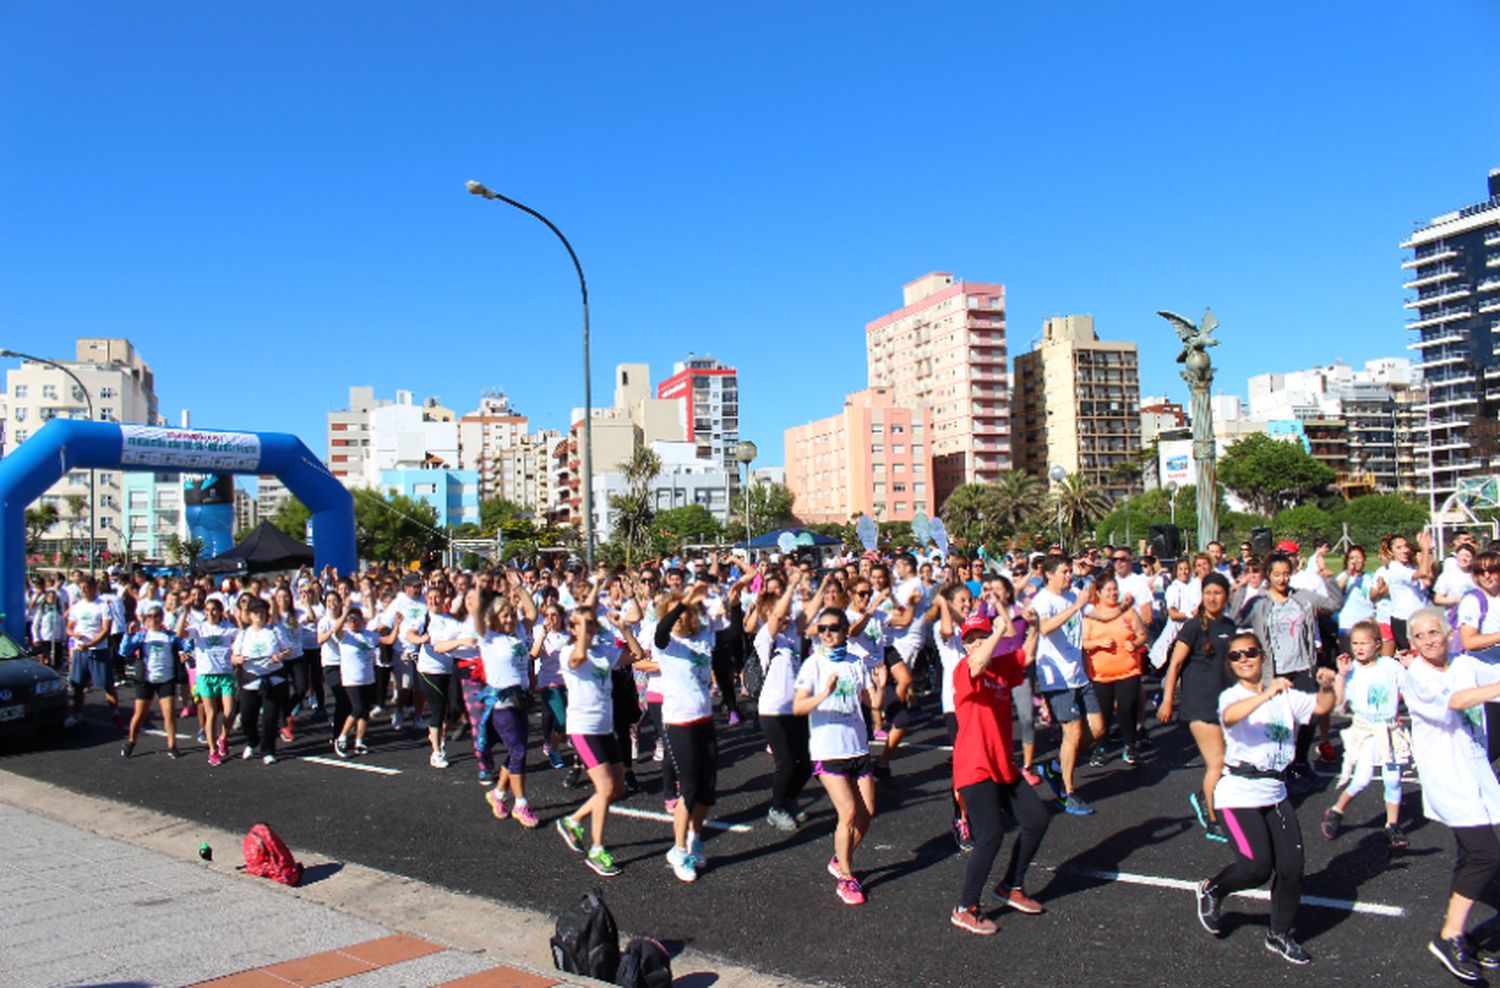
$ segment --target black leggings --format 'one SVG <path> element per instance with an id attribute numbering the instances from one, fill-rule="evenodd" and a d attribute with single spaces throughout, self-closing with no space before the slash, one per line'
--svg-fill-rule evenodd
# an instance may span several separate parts
<path id="1" fill-rule="evenodd" d="M 375 683 L 372 691 L 373 697 L 371 707 L 385 706 L 390 698 L 390 688 L 392 676 L 392 667 L 377 665 L 375 669 Z"/>
<path id="2" fill-rule="evenodd" d="M 1275 934 L 1287 935 L 1291 930 L 1302 887 L 1304 864 L 1304 851 L 1299 822 L 1289 798 L 1272 806 L 1249 808 L 1217 808 L 1217 812 L 1228 832 L 1239 856 L 1210 881 L 1209 892 L 1218 897 L 1260 886 L 1271 879 L 1271 902 L 1270 931 Z"/>
<path id="3" fill-rule="evenodd" d="M 611 699 L 614 724 L 614 734 L 623 756 L 630 753 L 630 729 L 640 718 L 640 710 L 635 687 L 633 675 L 628 669 L 615 669 L 611 675 Z M 627 757 L 626 770 L 633 776 L 633 764 Z M 550 737 L 544 734 L 544 740 L 550 741 Z"/>
<path id="4" fill-rule="evenodd" d="M 427 706 L 427 721 L 430 726 L 442 729 L 448 713 L 448 699 L 452 676 L 448 674 L 433 674 L 418 672 L 416 676 Z"/>
<path id="5" fill-rule="evenodd" d="M 1106 682 L 1094 682 L 1093 686 L 1105 721 L 1106 733 L 1113 721 L 1118 723 L 1123 744 L 1128 748 L 1136 746 L 1141 697 L 1141 676 L 1134 676 L 1121 680 Z M 1118 720 L 1113 718 L 1118 705 Z"/>
<path id="6" fill-rule="evenodd" d="M 1500 842 L 1494 826 L 1482 826 L 1451 828 L 1457 844 L 1457 855 L 1451 883 L 1451 892 L 1472 900 L 1478 900 L 1488 884 L 1500 868 Z"/>
<path id="7" fill-rule="evenodd" d="M 325 700 L 324 678 L 320 650 L 315 647 L 305 651 L 304 656 L 308 666 L 309 689 L 319 708 L 323 707 Z"/>
<path id="8" fill-rule="evenodd" d="M 687 724 L 666 724 L 666 758 L 672 762 L 682 798 L 689 813 L 701 806 L 713 806 L 716 798 L 718 748 L 713 720 L 707 719 Z"/>
<path id="9" fill-rule="evenodd" d="M 340 666 L 329 666 L 322 668 L 323 678 L 327 685 L 333 702 L 333 728 L 335 732 L 342 731 L 351 711 L 351 705 L 346 690 L 342 687 Z"/>
<path id="10" fill-rule="evenodd" d="M 662 792 L 663 798 L 669 800 L 676 799 L 679 795 L 676 769 L 672 759 L 665 754 L 661 763 Z M 661 714 L 661 701 L 648 702 L 648 715 L 655 728 L 658 741 L 665 747 L 667 735 Z"/>
<path id="11" fill-rule="evenodd" d="M 303 653 L 302 657 L 283 663 L 283 673 L 288 679 L 288 701 L 286 705 L 286 714 L 290 717 L 291 709 L 302 702 L 307 693 L 310 675 L 309 670 L 309 653 Z"/>
<path id="12" fill-rule="evenodd" d="M 1021 779 L 1007 784 L 986 780 L 960 788 L 969 821 L 974 845 L 966 866 L 960 902 L 960 908 L 977 906 L 1002 843 L 1006 818 L 1014 820 L 1019 830 L 1002 883 L 1005 888 L 1022 888 L 1026 871 L 1035 855 L 1048 828 L 1050 817 L 1049 811 L 1031 787 Z"/>
<path id="13" fill-rule="evenodd" d="M 712 653 L 712 670 L 725 710 L 731 712 L 738 712 L 737 670 L 733 646 L 716 644 Z"/>
<path id="14" fill-rule="evenodd" d="M 772 752 L 775 765 L 772 780 L 771 807 L 790 813 L 794 811 L 794 801 L 812 777 L 812 766 L 809 750 L 809 725 L 807 716 L 761 714 L 758 721 Z"/>
<path id="15" fill-rule="evenodd" d="M 263 678 L 258 689 L 246 689 L 241 691 L 241 723 L 250 747 L 264 754 L 275 753 L 280 724 L 286 704 L 288 689 L 286 681 L 273 685 Z"/>

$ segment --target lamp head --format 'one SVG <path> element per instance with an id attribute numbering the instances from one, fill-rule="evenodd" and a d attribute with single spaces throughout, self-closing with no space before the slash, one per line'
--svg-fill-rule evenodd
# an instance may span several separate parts
<path id="1" fill-rule="evenodd" d="M 472 194 L 483 196 L 489 198 L 493 196 L 492 192 L 480 182 L 473 180 L 466 181 L 466 189 Z"/>

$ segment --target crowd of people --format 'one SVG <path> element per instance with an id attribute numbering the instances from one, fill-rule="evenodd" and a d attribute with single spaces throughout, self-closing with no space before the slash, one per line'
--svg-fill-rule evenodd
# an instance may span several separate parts
<path id="1" fill-rule="evenodd" d="M 1454 976 L 1469 982 L 1500 963 L 1465 932 L 1472 903 L 1500 868 L 1500 787 L 1492 768 L 1500 738 L 1500 546 L 1460 538 L 1441 561 L 1428 533 L 1382 539 L 1373 571 L 1362 546 L 1348 546 L 1335 573 L 1322 543 L 1305 556 L 1294 542 L 1230 559 L 1221 545 L 1166 563 L 1121 547 L 975 558 L 872 553 L 760 560 L 723 552 L 628 567 L 516 564 L 474 571 L 293 572 L 270 578 L 36 576 L 27 599 L 32 649 L 68 675 L 76 726 L 89 690 L 101 691 L 130 758 L 157 704 L 173 759 L 179 723 L 195 721 L 211 767 L 238 756 L 273 766 L 280 743 L 325 723 L 337 758 L 363 757 L 372 723 L 426 733 L 434 771 L 451 768 L 450 745 L 466 740 L 491 813 L 529 828 L 542 824 L 526 793 L 532 750 L 589 797 L 553 824 L 561 839 L 599 876 L 620 872 L 606 842 L 609 805 L 641 791 L 633 766 L 647 757 L 661 763 L 661 798 L 674 826 L 666 861 L 678 880 L 694 882 L 708 865 L 701 832 L 717 796 L 719 726 L 754 718 L 772 760 L 766 826 L 790 832 L 807 823 L 802 792 L 816 778 L 836 814 L 828 871 L 844 904 L 865 902 L 854 858 L 877 818 L 880 786 L 892 784 L 903 744 L 922 717 L 941 711 L 952 751 L 951 834 L 968 859 L 950 922 L 973 935 L 997 932 L 982 900 L 1007 827 L 1017 830 L 994 900 L 1024 914 L 1044 912 L 1024 883 L 1054 811 L 1083 816 L 1096 810 L 1077 793 L 1079 764 L 1136 766 L 1151 748 L 1150 731 L 1185 723 L 1205 767 L 1190 807 L 1204 837 L 1233 849 L 1228 865 L 1197 888 L 1197 918 L 1216 937 L 1225 896 L 1271 882 L 1268 949 L 1296 965 L 1311 959 L 1293 934 L 1304 869 L 1303 833 L 1290 795 L 1313 788 L 1312 758 L 1335 761 L 1331 715 L 1345 712 L 1339 793 L 1320 815 L 1320 836 L 1337 841 L 1350 803 L 1381 773 L 1386 842 L 1394 852 L 1407 847 L 1401 816 L 1403 772 L 1419 776 L 1426 816 L 1452 828 L 1458 848 L 1447 910 L 1430 950 Z M 128 725 L 117 692 L 127 681 L 135 690 Z"/>

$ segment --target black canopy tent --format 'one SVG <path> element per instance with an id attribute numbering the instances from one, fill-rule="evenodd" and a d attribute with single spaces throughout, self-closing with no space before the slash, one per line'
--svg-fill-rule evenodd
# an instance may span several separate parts
<path id="1" fill-rule="evenodd" d="M 252 573 L 295 569 L 304 565 L 312 566 L 314 558 L 313 549 L 287 535 L 268 521 L 263 521 L 240 543 L 233 548 L 200 564 L 201 569 L 210 573 L 235 572 L 242 571 Z"/>

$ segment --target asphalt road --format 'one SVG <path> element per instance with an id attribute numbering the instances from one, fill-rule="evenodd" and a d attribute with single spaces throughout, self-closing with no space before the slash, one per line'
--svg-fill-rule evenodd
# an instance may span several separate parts
<path id="1" fill-rule="evenodd" d="M 211 770 L 200 745 L 182 742 L 189 757 L 174 762 L 162 755 L 163 737 L 147 735 L 129 761 L 117 756 L 121 735 L 91 703 L 88 728 L 63 739 L 0 742 L 0 767 L 54 784 L 233 830 L 267 819 L 295 847 L 556 914 L 592 883 L 601 885 L 623 928 L 685 943 L 770 972 L 852 986 L 933 986 L 1091 984 L 1443 984 L 1450 979 L 1425 952 L 1446 897 L 1453 842 L 1445 827 L 1422 821 L 1416 787 L 1408 785 L 1404 814 L 1412 849 L 1393 859 L 1383 845 L 1378 784 L 1360 796 L 1347 815 L 1352 828 L 1334 843 L 1317 834 L 1317 820 L 1333 797 L 1331 786 L 1307 797 L 1300 808 L 1308 861 L 1304 895 L 1331 902 L 1301 907 L 1296 930 L 1315 960 L 1311 969 L 1293 968 L 1262 948 L 1267 902 L 1231 898 L 1224 939 L 1215 942 L 1197 925 L 1189 884 L 1218 871 L 1233 852 L 1205 840 L 1189 819 L 1187 798 L 1202 772 L 1184 728 L 1152 728 L 1158 747 L 1133 771 L 1116 760 L 1101 769 L 1081 768 L 1080 793 L 1098 808 L 1092 817 L 1056 816 L 1026 886 L 1049 909 L 1044 916 L 998 913 L 999 936 L 977 939 L 948 924 L 965 861 L 949 836 L 946 753 L 935 748 L 905 752 L 896 762 L 896 786 L 881 788 L 878 816 L 855 862 L 869 901 L 854 909 L 839 902 L 824 867 L 831 852 L 831 809 L 814 781 L 810 822 L 793 835 L 763 825 L 770 761 L 753 721 L 731 729 L 721 721 L 720 801 L 712 818 L 732 828 L 707 831 L 708 868 L 693 886 L 676 882 L 664 861 L 671 830 L 662 813 L 657 765 L 647 760 L 636 766 L 646 790 L 622 805 L 647 817 L 612 816 L 607 841 L 625 872 L 612 880 L 597 879 L 550 828 L 555 818 L 583 799 L 533 750 L 528 785 L 545 828 L 534 831 L 491 817 L 464 741 L 446 773 L 428 767 L 425 740 L 382 723 L 371 732 L 371 755 L 342 765 L 332 758 L 326 730 L 309 729 L 274 767 L 238 759 Z M 933 696 L 913 741 L 943 744 Z"/>

